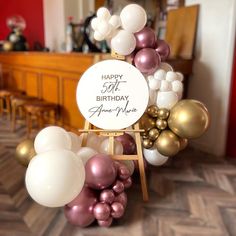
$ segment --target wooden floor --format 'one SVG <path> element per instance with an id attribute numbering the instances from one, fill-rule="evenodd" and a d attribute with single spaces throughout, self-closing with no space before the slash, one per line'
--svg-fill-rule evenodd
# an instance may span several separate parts
<path id="1" fill-rule="evenodd" d="M 236 162 L 219 160 L 211 156 L 195 150 L 188 149 L 172 159 L 172 161 L 165 166 L 159 168 L 155 168 L 148 171 L 150 201 L 147 203 L 142 202 L 138 181 L 130 190 L 128 194 L 128 206 L 124 217 L 110 228 L 100 228 L 95 225 L 84 229 L 72 226 L 66 222 L 62 209 L 51 209 L 42 207 L 32 201 L 28 195 L 24 186 L 24 180 L 25 168 L 18 164 L 14 159 L 14 153 L 15 147 L 20 140 L 24 139 L 25 132 L 25 128 L 18 128 L 16 133 L 9 132 L 9 124 L 6 119 L 0 118 L 0 236 L 46 235 L 55 236 L 109 236 L 128 236 L 132 235 L 137 236 L 189 236 L 219 236 L 236 235 Z"/>

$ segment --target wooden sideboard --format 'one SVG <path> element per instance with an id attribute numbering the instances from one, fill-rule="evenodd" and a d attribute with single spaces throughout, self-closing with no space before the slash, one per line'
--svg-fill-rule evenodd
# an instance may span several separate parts
<path id="1" fill-rule="evenodd" d="M 0 53 L 0 63 L 1 87 L 24 90 L 29 95 L 38 97 L 50 102 L 56 103 L 61 107 L 60 112 L 61 112 L 58 124 L 59 125 L 69 129 L 70 128 L 75 129 L 83 127 L 84 119 L 78 109 L 76 102 L 76 90 L 77 84 L 83 72 L 93 64 L 101 59 L 109 58 L 109 55 L 103 55 L 102 57 L 98 54 L 90 54 L 72 53 L 68 54 L 64 53 L 50 53 L 28 52 L 12 52 L 8 53 Z M 176 71 L 181 71 L 187 78 L 192 72 L 192 60 L 179 60 L 170 60 L 169 63 L 173 66 Z M 188 82 L 188 78 L 184 81 Z"/>

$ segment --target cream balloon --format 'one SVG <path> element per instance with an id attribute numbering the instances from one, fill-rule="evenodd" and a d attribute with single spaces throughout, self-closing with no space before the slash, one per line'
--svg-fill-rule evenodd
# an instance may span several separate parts
<path id="1" fill-rule="evenodd" d="M 92 132 L 90 133 L 89 133 L 87 137 L 87 141 L 86 146 L 91 148 L 97 151 L 98 150 L 99 150 L 100 145 L 101 141 L 100 137 L 96 134 Z"/>
<path id="2" fill-rule="evenodd" d="M 167 162 L 167 161 L 169 157 L 165 156 L 161 154 L 157 151 L 157 148 L 154 148 L 146 149 L 144 147 L 143 152 L 144 156 L 148 163 L 155 166 L 160 166 Z"/>
<path id="3" fill-rule="evenodd" d="M 119 54 L 125 56 L 131 54 L 134 50 L 136 46 L 136 40 L 133 34 L 127 31 L 123 30 L 119 30 L 116 34 L 111 40 L 111 46 L 114 51 Z"/>
<path id="4" fill-rule="evenodd" d="M 77 154 L 81 159 L 85 167 L 86 162 L 92 157 L 97 154 L 99 153 L 95 150 L 89 147 L 82 147 L 78 150 Z"/>
<path id="5" fill-rule="evenodd" d="M 158 80 L 165 80 L 166 76 L 166 71 L 162 69 L 158 69 L 154 74 L 154 78 Z"/>
<path id="6" fill-rule="evenodd" d="M 175 92 L 171 91 L 168 91 L 164 92 L 158 92 L 157 97 L 156 104 L 158 107 L 159 108 L 165 108 L 169 110 L 178 102 L 178 96 Z"/>
<path id="7" fill-rule="evenodd" d="M 38 203 L 44 206 L 51 207 L 61 207 L 65 205 L 71 201 L 79 194 L 82 189 L 84 185 L 85 177 L 85 171 L 83 163 L 81 159 L 74 153 L 68 150 L 54 150 L 46 152 L 39 154 L 33 158 L 29 164 L 28 168 L 26 172 L 25 181 L 28 192 L 33 199 Z"/>
<path id="8" fill-rule="evenodd" d="M 109 154 L 109 138 L 107 138 L 103 140 L 100 145 L 99 152 L 103 154 Z M 119 155 L 123 154 L 123 147 L 121 143 L 115 140 L 114 141 L 114 154 Z"/>
<path id="9" fill-rule="evenodd" d="M 113 26 L 114 28 L 118 28 L 121 24 L 121 22 L 120 17 L 116 15 L 112 15 L 110 19 L 109 20 L 109 24 Z"/>
<path id="10" fill-rule="evenodd" d="M 159 67 L 159 69 L 161 69 L 165 71 L 165 72 L 172 71 L 173 71 L 173 70 L 172 66 L 167 63 L 164 63 L 162 62 Z"/>
<path id="11" fill-rule="evenodd" d="M 34 142 L 34 147 L 37 154 L 45 152 L 50 150 L 61 149 L 66 149 L 70 150 L 72 146 L 72 143 L 71 138 L 67 131 L 60 127 L 56 126 L 50 126 L 41 130 L 37 135 Z"/>
<path id="12" fill-rule="evenodd" d="M 111 16 L 109 10 L 107 8 L 103 7 L 102 7 L 98 9 L 97 12 L 97 17 L 101 19 L 108 20 L 109 20 Z"/>
<path id="13" fill-rule="evenodd" d="M 81 137 L 72 132 L 68 132 L 69 136 L 70 134 L 72 144 L 71 147 L 71 151 L 72 151 L 76 153 L 80 148 L 82 143 L 82 141 Z"/>
<path id="14" fill-rule="evenodd" d="M 122 10 L 120 14 L 121 21 L 123 29 L 124 29 L 130 32 L 130 33 L 134 33 L 139 31 L 144 28 L 145 25 L 147 21 L 147 16 L 145 11 L 142 7 L 137 4 L 130 4 L 125 7 Z"/>

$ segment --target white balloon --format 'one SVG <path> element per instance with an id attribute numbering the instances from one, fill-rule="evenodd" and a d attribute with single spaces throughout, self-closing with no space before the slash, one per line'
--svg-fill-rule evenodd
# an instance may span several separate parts
<path id="1" fill-rule="evenodd" d="M 11 34 L 9 38 L 9 41 L 13 43 L 17 42 L 19 39 L 19 37 L 15 34 Z"/>
<path id="2" fill-rule="evenodd" d="M 168 71 L 166 74 L 166 80 L 170 82 L 171 82 L 175 80 L 177 80 L 177 76 L 175 72 L 171 71 Z"/>
<path id="3" fill-rule="evenodd" d="M 166 71 L 162 69 L 158 69 L 154 74 L 154 78 L 158 80 L 165 80 L 166 75 Z"/>
<path id="4" fill-rule="evenodd" d="M 156 105 L 160 108 L 165 108 L 169 110 L 178 102 L 178 96 L 175 92 L 171 91 L 166 91 L 168 92 L 158 92 L 157 96 Z"/>
<path id="5" fill-rule="evenodd" d="M 99 150 L 100 145 L 101 141 L 99 136 L 96 134 L 92 132 L 90 133 L 88 133 L 86 146 L 91 148 L 95 150 Z"/>
<path id="6" fill-rule="evenodd" d="M 162 62 L 159 67 L 159 69 L 162 69 L 167 72 L 169 71 L 173 71 L 173 68 L 171 67 L 172 66 L 167 63 L 164 63 Z"/>
<path id="7" fill-rule="evenodd" d="M 102 7 L 98 9 L 97 12 L 97 17 L 101 19 L 108 20 L 109 20 L 111 16 L 109 10 L 107 8 L 103 7 Z"/>
<path id="8" fill-rule="evenodd" d="M 77 154 L 81 159 L 85 167 L 86 162 L 92 157 L 98 153 L 97 151 L 89 147 L 82 147 L 78 150 Z"/>
<path id="9" fill-rule="evenodd" d="M 94 34 L 94 39 L 98 41 L 101 41 L 105 39 L 105 35 L 104 35 L 97 31 L 95 31 Z"/>
<path id="10" fill-rule="evenodd" d="M 166 80 L 161 80 L 160 91 L 170 91 L 171 89 L 171 83 L 170 83 Z"/>
<path id="11" fill-rule="evenodd" d="M 181 93 L 183 92 L 183 86 L 182 82 L 178 81 L 180 80 L 176 80 L 172 82 L 172 89 L 174 92 Z"/>
<path id="12" fill-rule="evenodd" d="M 99 23 L 99 21 L 97 17 L 96 17 L 94 18 L 93 18 L 91 22 L 91 26 L 93 30 L 97 30 Z"/>
<path id="13" fill-rule="evenodd" d="M 122 10 L 120 14 L 121 21 L 123 29 L 124 29 L 132 33 L 134 33 L 140 31 L 145 25 L 147 21 L 147 16 L 145 11 L 142 7 L 137 4 L 130 4 L 125 7 Z"/>
<path id="14" fill-rule="evenodd" d="M 161 81 L 153 78 L 154 79 L 149 79 L 148 84 L 150 89 L 154 90 L 158 90 L 161 86 Z"/>
<path id="15" fill-rule="evenodd" d="M 102 141 L 100 145 L 99 152 L 103 154 L 109 154 L 109 138 L 106 138 L 106 139 Z M 119 155 L 123 154 L 123 147 L 121 143 L 115 140 L 114 141 L 114 153 L 115 155 Z"/>
<path id="16" fill-rule="evenodd" d="M 115 37 L 115 36 L 118 32 L 118 30 L 114 28 L 109 32 L 110 33 L 106 35 L 106 39 L 110 39 L 114 37 Z M 107 42 L 109 47 L 111 47 L 111 42 L 109 42 L 111 41 Z"/>
<path id="17" fill-rule="evenodd" d="M 156 102 L 157 96 L 157 92 L 158 91 L 154 90 L 149 89 L 149 99 L 148 106 L 154 105 Z"/>
<path id="18" fill-rule="evenodd" d="M 148 75 L 146 78 L 148 82 L 153 79 L 154 79 L 154 76 L 152 75 Z"/>
<path id="19" fill-rule="evenodd" d="M 72 132 L 68 132 L 69 136 L 70 135 L 72 143 L 71 148 L 72 151 L 76 153 L 79 149 L 80 148 L 82 143 L 82 139 L 80 138 L 81 137 Z"/>
<path id="20" fill-rule="evenodd" d="M 129 170 L 131 175 L 134 173 L 135 168 L 134 161 L 130 160 L 119 160 L 119 162 L 125 165 Z"/>
<path id="21" fill-rule="evenodd" d="M 149 164 L 156 166 L 160 166 L 164 164 L 168 159 L 169 157 L 163 155 L 158 152 L 156 148 L 152 148 L 150 149 L 143 149 L 143 153 L 145 158 Z"/>
<path id="22" fill-rule="evenodd" d="M 121 24 L 121 21 L 119 16 L 117 15 L 112 15 L 109 21 L 109 25 L 110 24 L 115 28 L 117 29 Z"/>
<path id="23" fill-rule="evenodd" d="M 38 203 L 44 206 L 51 207 L 61 207 L 65 205 L 71 201 L 79 194 L 82 189 L 84 185 L 85 177 L 85 171 L 83 163 L 81 159 L 74 153 L 68 150 L 53 150 L 36 155 L 30 162 L 26 172 L 25 181 L 27 190 L 31 197 Z"/>
<path id="24" fill-rule="evenodd" d="M 136 46 L 136 40 L 133 34 L 128 32 L 128 31 L 123 30 L 119 30 L 117 34 L 112 38 L 111 42 L 111 46 L 113 50 L 117 53 L 121 55 L 128 55 L 132 53 Z"/>
<path id="25" fill-rule="evenodd" d="M 72 143 L 71 138 L 67 131 L 60 127 L 56 126 L 50 126 L 41 130 L 37 135 L 34 142 L 34 147 L 37 154 L 45 152 L 50 150 L 61 149 L 66 149 L 70 150 L 72 146 Z"/>
<path id="26" fill-rule="evenodd" d="M 182 73 L 178 72 L 176 72 L 177 78 L 179 81 L 183 81 L 184 79 L 184 77 Z"/>
<path id="27" fill-rule="evenodd" d="M 107 21 L 103 20 L 102 19 L 99 23 L 98 27 L 97 28 L 98 32 L 106 38 L 107 35 L 109 35 L 112 29 L 112 28 L 108 23 Z"/>

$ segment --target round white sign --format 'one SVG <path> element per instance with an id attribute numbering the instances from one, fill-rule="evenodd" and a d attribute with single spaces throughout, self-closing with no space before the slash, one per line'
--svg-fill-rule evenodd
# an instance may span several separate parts
<path id="1" fill-rule="evenodd" d="M 112 129 L 112 130 L 125 128 L 135 123 L 144 113 L 148 104 L 149 93 L 147 83 L 144 77 L 140 71 L 130 64 L 126 62 L 117 60 L 106 60 L 97 63 L 84 72 L 77 86 L 77 103 L 80 111 L 86 120 L 95 126 L 102 129 Z"/>

